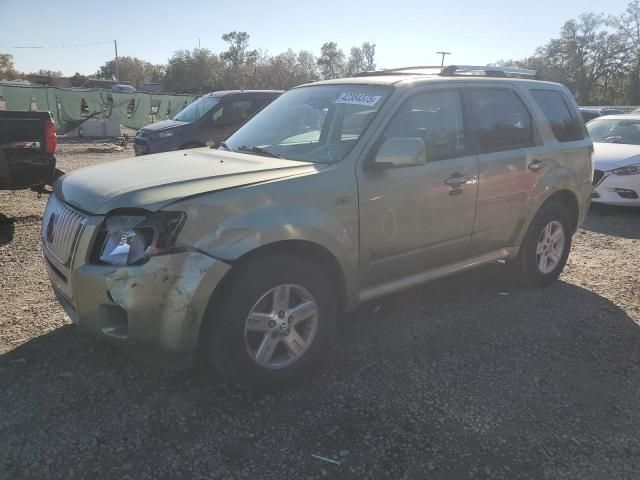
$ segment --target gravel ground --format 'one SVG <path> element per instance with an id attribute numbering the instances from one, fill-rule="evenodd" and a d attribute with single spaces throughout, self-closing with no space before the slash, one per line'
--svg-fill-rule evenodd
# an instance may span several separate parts
<path id="1" fill-rule="evenodd" d="M 323 369 L 310 381 L 284 393 L 257 395 L 239 391 L 210 376 L 203 367 L 174 373 L 139 364 L 105 343 L 90 338 L 69 324 L 55 301 L 39 257 L 38 228 L 44 201 L 30 192 L 0 194 L 0 479 L 26 478 L 157 479 L 306 479 L 310 478 L 433 479 L 558 479 L 640 479 L 640 210 L 593 209 L 574 241 L 574 249 L 562 279 L 546 290 L 516 289 L 500 264 L 464 274 L 366 305 L 344 321 Z M 62 145 L 59 156 L 61 168 L 68 169 L 131 154 L 131 150 L 114 154 L 87 154 L 83 145 Z M 340 466 L 313 458 L 312 453 L 339 460 Z"/>

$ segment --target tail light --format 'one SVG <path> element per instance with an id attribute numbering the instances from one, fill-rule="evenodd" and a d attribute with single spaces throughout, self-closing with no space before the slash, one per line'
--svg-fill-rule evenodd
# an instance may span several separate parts
<path id="1" fill-rule="evenodd" d="M 51 155 L 55 154 L 57 146 L 56 126 L 55 125 L 54 120 L 50 118 L 44 121 L 44 131 L 45 129 L 44 141 L 45 153 Z"/>

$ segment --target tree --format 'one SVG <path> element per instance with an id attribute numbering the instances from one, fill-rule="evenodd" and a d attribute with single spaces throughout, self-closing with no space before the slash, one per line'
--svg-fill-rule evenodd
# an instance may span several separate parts
<path id="1" fill-rule="evenodd" d="M 376 45 L 368 42 L 364 42 L 361 48 L 365 60 L 364 65 L 364 71 L 375 71 L 376 67 L 375 58 L 375 51 Z"/>
<path id="2" fill-rule="evenodd" d="M 221 59 L 230 64 L 234 69 L 238 69 L 245 61 L 246 50 L 248 48 L 250 36 L 247 32 L 238 32 L 234 31 L 222 35 L 221 39 L 229 44 L 228 49 L 220 55 Z"/>
<path id="3" fill-rule="evenodd" d="M 247 88 L 255 82 L 259 64 L 265 62 L 267 55 L 256 50 L 248 51 L 250 35 L 246 32 L 241 32 L 233 31 L 222 35 L 221 39 L 228 43 L 228 49 L 220 54 L 221 60 L 225 63 L 224 82 L 225 88 L 235 89 L 238 88 Z"/>
<path id="4" fill-rule="evenodd" d="M 345 69 L 344 53 L 337 45 L 335 42 L 325 42 L 321 48 L 321 54 L 317 61 L 319 67 L 323 78 L 326 79 L 334 79 L 343 76 Z"/>
<path id="5" fill-rule="evenodd" d="M 607 23 L 616 29 L 619 35 L 627 45 L 629 55 L 632 59 L 629 66 L 630 74 L 628 90 L 629 102 L 636 105 L 640 103 L 640 0 L 632 0 L 628 5 L 624 13 L 619 16 L 610 16 Z"/>
<path id="6" fill-rule="evenodd" d="M 155 65 L 145 62 L 144 73 L 144 77 L 147 82 L 157 83 L 161 82 L 165 74 L 165 65 Z"/>
<path id="7" fill-rule="evenodd" d="M 196 49 L 191 50 L 180 50 L 175 52 L 168 62 L 162 82 L 164 91 L 169 91 L 177 93 L 203 93 L 215 90 L 220 85 L 223 72 L 221 63 L 218 57 L 207 49 Z"/>
<path id="8" fill-rule="evenodd" d="M 102 65 L 96 75 L 99 78 L 113 80 L 117 79 L 122 82 L 135 84 L 145 82 L 157 82 L 161 81 L 163 74 L 164 66 L 160 65 L 154 65 L 149 62 L 133 57 L 125 56 L 118 59 L 116 76 L 116 64 L 115 59 L 108 61 Z"/>
<path id="9" fill-rule="evenodd" d="M 352 76 L 361 72 L 365 71 L 365 62 L 366 62 L 363 50 L 358 47 L 352 47 L 351 49 L 349 58 L 347 64 L 347 75 Z"/>
<path id="10" fill-rule="evenodd" d="M 317 63 L 315 56 L 311 52 L 304 50 L 298 52 L 296 63 L 296 76 L 299 83 L 306 83 L 315 81 L 319 79 L 319 75 Z"/>
<path id="11" fill-rule="evenodd" d="M 52 77 L 59 78 L 63 76 L 63 73 L 60 71 L 56 71 L 45 69 L 40 69 L 36 72 L 31 73 L 31 75 L 38 75 Z"/>
<path id="12" fill-rule="evenodd" d="M 76 72 L 70 79 L 70 80 L 72 87 L 85 87 L 87 82 L 87 76 L 83 75 L 82 75 L 78 72 Z"/>
<path id="13" fill-rule="evenodd" d="M 619 89 L 611 89 L 611 82 L 624 75 L 628 68 L 628 49 L 621 35 L 606 30 L 603 16 L 590 13 L 585 13 L 574 19 L 568 21 L 562 26 L 559 37 L 552 39 L 545 45 L 537 49 L 534 55 L 524 60 L 504 62 L 513 66 L 535 69 L 543 79 L 563 83 L 574 93 L 579 103 L 584 104 L 615 102 L 623 101 L 619 94 Z"/>
<path id="14" fill-rule="evenodd" d="M 20 78 L 23 76 L 14 68 L 13 56 L 10 54 L 0 53 L 0 80 L 15 80 Z"/>

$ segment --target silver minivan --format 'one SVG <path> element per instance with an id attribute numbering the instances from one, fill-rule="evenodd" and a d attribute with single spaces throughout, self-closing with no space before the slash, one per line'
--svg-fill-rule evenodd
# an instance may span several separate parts
<path id="1" fill-rule="evenodd" d="M 127 347 L 144 357 L 183 366 L 200 353 L 214 370 L 236 384 L 259 389 L 277 388 L 306 377 L 321 360 L 340 314 L 364 302 L 457 272 L 504 259 L 526 285 L 545 286 L 557 279 L 567 260 L 574 232 L 586 216 L 592 190 L 592 147 L 573 97 L 564 86 L 531 79 L 534 72 L 503 68 L 458 66 L 441 69 L 411 68 L 374 72 L 360 77 L 319 82 L 292 89 L 265 108 L 216 149 L 204 148 L 119 160 L 75 171 L 58 180 L 43 217 L 42 238 L 44 257 L 56 296 L 76 325 Z"/>

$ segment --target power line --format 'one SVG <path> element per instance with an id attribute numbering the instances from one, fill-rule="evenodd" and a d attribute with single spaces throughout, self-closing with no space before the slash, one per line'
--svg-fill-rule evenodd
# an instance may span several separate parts
<path id="1" fill-rule="evenodd" d="M 86 43 L 66 45 L 60 45 L 38 46 L 18 46 L 0 45 L 0 48 L 25 49 L 35 49 L 58 48 L 66 48 L 87 47 L 101 45 L 113 43 L 113 40 L 100 42 L 90 43 Z"/>

